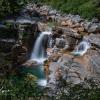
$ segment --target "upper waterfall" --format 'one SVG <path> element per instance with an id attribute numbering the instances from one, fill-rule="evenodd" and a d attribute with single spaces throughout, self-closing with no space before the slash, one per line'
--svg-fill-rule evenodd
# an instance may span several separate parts
<path id="1" fill-rule="evenodd" d="M 38 62 L 42 63 L 45 59 L 45 52 L 43 44 L 43 40 L 46 35 L 50 35 L 52 33 L 48 31 L 43 31 L 45 32 L 41 32 L 35 43 L 32 53 L 31 58 L 32 59 Z"/>

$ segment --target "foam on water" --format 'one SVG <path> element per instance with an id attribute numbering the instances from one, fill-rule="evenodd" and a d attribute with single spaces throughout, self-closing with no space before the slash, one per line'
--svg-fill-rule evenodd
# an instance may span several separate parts
<path id="1" fill-rule="evenodd" d="M 45 87 L 47 84 L 47 80 L 45 79 L 40 79 L 40 81 L 39 79 L 37 83 L 40 87 L 41 86 Z"/>
<path id="2" fill-rule="evenodd" d="M 48 31 L 43 31 L 45 32 L 41 32 L 41 33 L 37 39 L 34 46 L 31 56 L 31 60 L 35 61 L 40 64 L 40 67 L 42 65 L 43 67 L 43 64 L 46 59 L 45 54 L 45 50 L 43 46 L 43 40 L 46 35 L 50 35 L 52 33 Z M 37 82 L 38 85 L 41 86 L 46 86 L 47 82 L 47 81 L 44 76 L 43 79 L 39 79 Z M 41 68 L 43 69 L 39 69 L 43 72 L 44 75 L 44 70 L 42 66 Z"/>
<path id="3" fill-rule="evenodd" d="M 72 52 L 72 54 L 77 55 L 83 56 L 91 46 L 91 44 L 87 41 L 86 40 L 81 42 L 80 41 L 79 45 L 78 45 L 76 50 Z"/>

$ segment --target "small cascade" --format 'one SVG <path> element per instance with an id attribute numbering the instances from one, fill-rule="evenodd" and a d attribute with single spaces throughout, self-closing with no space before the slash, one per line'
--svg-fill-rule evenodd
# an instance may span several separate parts
<path id="1" fill-rule="evenodd" d="M 48 31 L 43 31 L 45 32 L 41 32 L 35 43 L 31 56 L 31 60 L 36 61 L 38 64 L 38 66 L 36 67 L 38 70 L 40 74 L 41 78 L 39 78 L 38 82 L 37 82 L 39 86 L 46 86 L 47 82 L 46 78 L 45 77 L 43 65 L 44 60 L 46 60 L 45 52 L 45 48 L 43 44 L 45 43 L 43 43 L 46 35 L 47 36 L 48 36 L 52 33 Z M 47 42 L 47 44 L 48 44 L 48 43 Z"/>
<path id="2" fill-rule="evenodd" d="M 43 41 L 44 37 L 51 34 L 51 32 L 43 31 L 45 32 L 41 32 L 40 36 L 38 37 L 35 43 L 34 48 L 32 52 L 31 59 L 34 59 L 32 60 L 39 62 L 37 63 L 41 63 L 46 59 L 45 55 L 45 51 L 43 45 Z"/>
<path id="3" fill-rule="evenodd" d="M 84 41 L 80 42 L 76 49 L 76 50 L 73 51 L 72 54 L 75 55 L 83 56 L 91 46 L 90 42 L 86 40 L 82 40 Z"/>

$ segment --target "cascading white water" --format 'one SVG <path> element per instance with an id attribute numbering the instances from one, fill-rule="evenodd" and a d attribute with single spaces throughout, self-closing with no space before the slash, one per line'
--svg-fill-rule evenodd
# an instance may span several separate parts
<path id="1" fill-rule="evenodd" d="M 47 36 L 51 34 L 51 32 L 47 31 L 43 31 L 45 32 L 41 32 L 35 43 L 32 53 L 31 58 L 31 60 L 35 61 L 40 64 L 39 67 L 40 69 L 38 70 L 41 70 L 41 73 L 45 74 L 44 73 L 42 69 L 43 69 L 43 63 L 46 58 L 45 55 L 45 50 L 43 45 L 43 41 L 46 35 Z M 43 78 L 39 79 L 37 83 L 38 83 L 38 85 L 42 86 L 46 86 L 47 82 L 48 81 L 44 78 L 46 77 L 41 77 Z M 43 74 L 42 76 L 44 76 Z"/>
<path id="2" fill-rule="evenodd" d="M 51 33 L 52 32 L 43 31 L 45 32 L 41 32 L 40 36 L 38 37 L 36 41 L 32 52 L 31 59 L 34 59 L 32 60 L 39 62 L 37 63 L 41 63 L 46 59 L 44 55 L 45 51 L 43 45 L 43 40 L 46 35 L 50 35 Z"/>
<path id="3" fill-rule="evenodd" d="M 72 52 L 72 54 L 77 55 L 83 56 L 91 46 L 90 42 L 86 40 L 82 40 L 84 41 L 80 42 L 75 51 Z"/>

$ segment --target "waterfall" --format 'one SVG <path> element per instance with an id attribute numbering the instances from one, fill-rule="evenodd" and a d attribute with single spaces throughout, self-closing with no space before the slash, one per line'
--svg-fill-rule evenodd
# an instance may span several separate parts
<path id="1" fill-rule="evenodd" d="M 74 55 L 78 55 L 83 56 L 91 46 L 90 42 L 86 40 L 83 40 L 83 41 L 79 43 L 79 44 L 76 48 L 76 50 L 71 53 Z"/>
<path id="2" fill-rule="evenodd" d="M 43 31 L 45 32 L 41 32 L 40 36 L 38 37 L 36 41 L 32 52 L 31 59 L 34 59 L 32 60 L 39 62 L 37 63 L 41 63 L 46 59 L 45 55 L 45 51 L 43 45 L 43 41 L 44 37 L 51 34 L 51 32 Z"/>
<path id="3" fill-rule="evenodd" d="M 39 65 L 36 67 L 40 69 L 37 71 L 41 73 L 40 76 L 42 74 L 41 78 L 42 77 L 41 79 L 40 77 L 37 83 L 39 86 L 46 86 L 47 82 L 46 78 L 45 80 L 44 69 L 43 71 L 44 67 L 43 69 L 43 63 L 46 58 L 45 55 L 45 48 L 43 44 L 44 44 L 43 41 L 44 43 L 45 36 L 47 36 L 51 34 L 51 32 L 47 31 L 43 31 L 45 32 L 41 32 L 36 41 L 34 45 L 34 46 L 31 56 L 31 60 L 36 61 Z"/>

